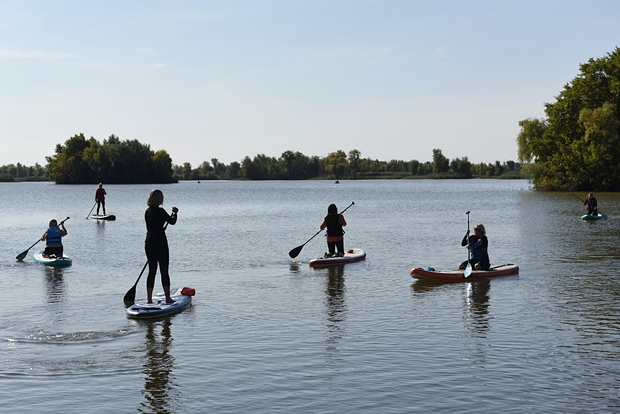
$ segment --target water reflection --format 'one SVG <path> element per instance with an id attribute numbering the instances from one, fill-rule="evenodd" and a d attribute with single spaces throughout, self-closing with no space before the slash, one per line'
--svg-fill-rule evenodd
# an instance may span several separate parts
<path id="1" fill-rule="evenodd" d="M 48 303 L 57 303 L 65 301 L 67 296 L 63 274 L 64 269 L 62 267 L 44 266 L 45 276 L 46 297 Z"/>
<path id="2" fill-rule="evenodd" d="M 326 348 L 328 352 L 328 359 L 331 360 L 337 355 L 338 351 L 337 345 L 344 333 L 344 328 L 342 324 L 346 319 L 346 313 L 347 309 L 345 293 L 344 266 L 335 266 L 327 268 L 327 277 L 325 285 L 326 324 L 327 329 Z"/>
<path id="3" fill-rule="evenodd" d="M 172 372 L 174 365 L 174 358 L 170 352 L 173 339 L 171 335 L 171 321 L 169 317 L 160 321 L 147 321 L 143 323 L 146 325 L 146 336 L 145 341 L 146 353 L 146 357 L 143 365 L 145 377 L 145 384 L 143 394 L 146 401 L 141 403 L 138 411 L 147 413 L 169 413 L 178 412 L 178 396 L 175 390 L 176 386 Z M 157 332 L 160 327 L 161 331 Z"/>
<path id="4" fill-rule="evenodd" d="M 489 329 L 489 300 L 490 280 L 482 280 L 465 284 L 466 294 L 464 298 L 464 314 L 465 326 L 469 331 L 477 333 L 484 337 Z"/>

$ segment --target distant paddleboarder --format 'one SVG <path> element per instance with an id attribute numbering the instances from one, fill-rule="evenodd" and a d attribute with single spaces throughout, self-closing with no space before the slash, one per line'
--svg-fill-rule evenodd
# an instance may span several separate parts
<path id="1" fill-rule="evenodd" d="M 99 215 L 100 207 L 102 207 L 104 216 L 106 215 L 105 204 L 105 195 L 107 194 L 104 188 L 103 187 L 102 183 L 99 183 L 95 196 L 95 200 L 97 204 L 97 210 L 96 214 Z"/>

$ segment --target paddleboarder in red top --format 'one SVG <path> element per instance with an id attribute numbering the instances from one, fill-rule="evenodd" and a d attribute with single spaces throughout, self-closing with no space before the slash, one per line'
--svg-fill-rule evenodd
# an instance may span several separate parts
<path id="1" fill-rule="evenodd" d="M 105 195 L 107 194 L 104 188 L 103 187 L 102 183 L 99 183 L 95 196 L 95 200 L 97 204 L 97 213 L 95 214 L 99 215 L 100 205 L 103 209 L 103 215 L 106 215 L 105 206 Z"/>

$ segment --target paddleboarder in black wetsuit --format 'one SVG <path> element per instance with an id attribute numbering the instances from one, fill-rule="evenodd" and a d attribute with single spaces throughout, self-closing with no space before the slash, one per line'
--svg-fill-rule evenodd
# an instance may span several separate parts
<path id="1" fill-rule="evenodd" d="M 153 189 L 149 195 L 147 202 L 148 207 L 145 213 L 145 220 L 147 229 L 147 233 L 145 241 L 145 251 L 147 256 L 149 268 L 147 279 L 147 302 L 152 304 L 152 296 L 158 264 L 159 264 L 163 289 L 166 297 L 166 303 L 174 303 L 170 295 L 169 260 L 169 250 L 164 226 L 166 222 L 173 225 L 176 223 L 178 210 L 176 207 L 172 207 L 172 213 L 170 216 L 161 206 L 164 201 L 163 193 L 158 189 Z"/>
<path id="2" fill-rule="evenodd" d="M 462 246 L 466 246 L 471 252 L 471 258 L 467 261 L 462 262 L 459 267 L 459 269 L 465 269 L 469 261 L 475 270 L 488 270 L 490 267 L 490 262 L 488 254 L 488 241 L 485 229 L 481 223 L 475 225 L 473 235 L 469 236 L 469 229 L 462 241 Z"/>
<path id="3" fill-rule="evenodd" d="M 344 256 L 344 243 L 343 238 L 344 232 L 343 227 L 347 224 L 342 214 L 338 214 L 338 210 L 335 204 L 330 204 L 328 207 L 328 214 L 324 219 L 320 227 L 321 230 L 327 228 L 327 233 L 326 238 L 329 252 L 324 255 L 325 258 L 332 257 L 340 257 Z M 336 247 L 338 252 L 336 254 Z"/>

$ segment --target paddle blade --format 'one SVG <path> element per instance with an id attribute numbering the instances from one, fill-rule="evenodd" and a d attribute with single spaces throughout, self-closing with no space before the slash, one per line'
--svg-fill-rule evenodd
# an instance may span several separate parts
<path id="1" fill-rule="evenodd" d="M 29 250 L 27 250 L 23 252 L 16 256 L 16 260 L 21 261 L 26 257 Z"/>
<path id="2" fill-rule="evenodd" d="M 468 263 L 463 275 L 464 275 L 464 278 L 468 278 L 471 274 L 472 272 L 472 268 L 471 263 Z"/>
<path id="3" fill-rule="evenodd" d="M 289 252 L 289 256 L 292 258 L 293 258 L 297 257 L 303 248 L 304 245 L 301 245 L 293 249 Z"/>
<path id="4" fill-rule="evenodd" d="M 125 295 L 123 299 L 123 300 L 125 303 L 130 305 L 134 303 L 135 301 L 136 289 L 136 285 L 134 285 Z"/>

